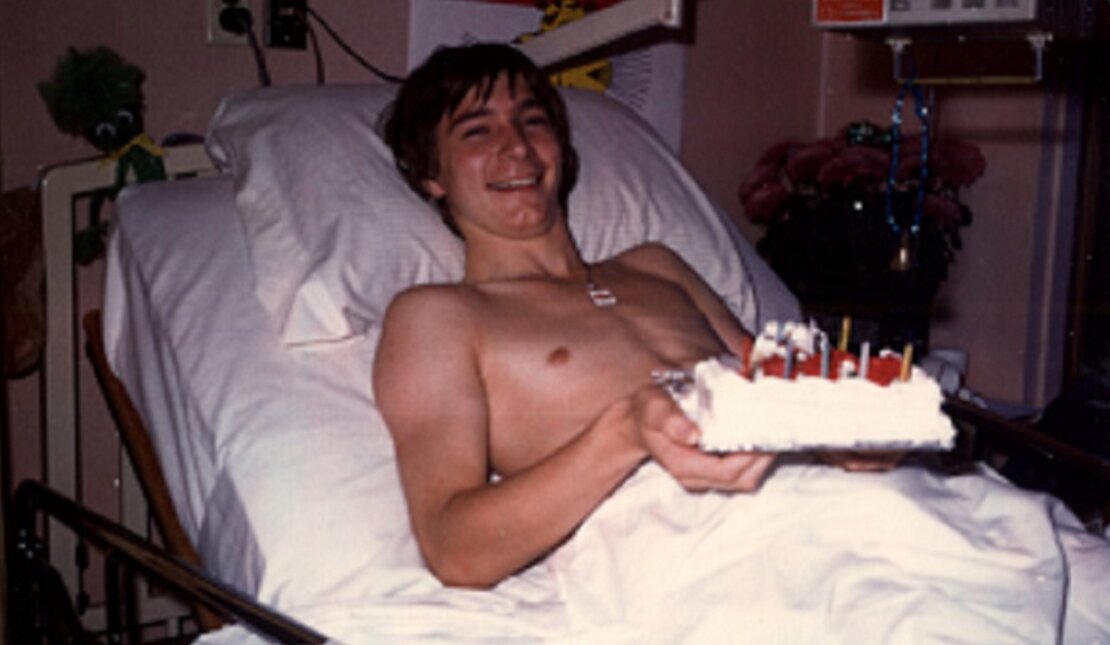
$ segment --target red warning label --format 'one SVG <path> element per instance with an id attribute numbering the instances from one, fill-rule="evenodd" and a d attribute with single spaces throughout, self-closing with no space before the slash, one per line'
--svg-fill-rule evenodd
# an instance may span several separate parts
<path id="1" fill-rule="evenodd" d="M 883 18 L 885 0 L 816 0 L 815 23 L 820 24 L 845 24 L 882 22 Z"/>

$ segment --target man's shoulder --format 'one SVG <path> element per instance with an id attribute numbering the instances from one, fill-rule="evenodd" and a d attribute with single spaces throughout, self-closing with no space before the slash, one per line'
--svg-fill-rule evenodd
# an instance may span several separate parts
<path id="1" fill-rule="evenodd" d="M 441 283 L 421 284 L 410 286 L 398 293 L 395 300 L 415 300 L 419 301 L 430 300 L 434 301 L 464 298 L 474 289 L 469 285 L 461 282 L 454 283 Z"/>
<path id="2" fill-rule="evenodd" d="M 662 259 L 667 260 L 677 259 L 680 257 L 671 248 L 660 242 L 651 241 L 642 243 L 623 251 L 613 258 L 617 262 L 639 262 Z"/>
<path id="3" fill-rule="evenodd" d="M 395 319 L 410 319 L 417 316 L 423 318 L 430 316 L 443 320 L 450 319 L 458 322 L 459 317 L 474 309 L 474 288 L 465 284 L 458 283 L 454 284 L 427 284 L 410 287 L 396 295 L 389 307 L 386 320 Z"/>
<path id="4" fill-rule="evenodd" d="M 681 256 L 669 247 L 659 242 L 647 242 L 624 251 L 612 258 L 612 262 L 637 271 L 671 279 L 677 278 L 689 271 L 688 266 Z"/>

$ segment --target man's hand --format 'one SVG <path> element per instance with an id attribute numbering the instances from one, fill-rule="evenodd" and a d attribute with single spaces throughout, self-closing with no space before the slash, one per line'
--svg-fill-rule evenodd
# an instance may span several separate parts
<path id="1" fill-rule="evenodd" d="M 906 454 L 900 451 L 845 451 L 843 452 L 823 452 L 818 454 L 819 458 L 827 464 L 839 467 L 850 472 L 886 472 L 896 467 Z"/>
<path id="2" fill-rule="evenodd" d="M 718 490 L 733 491 L 753 491 L 758 488 L 775 458 L 774 454 L 758 453 L 732 453 L 720 455 L 706 453 L 696 447 L 701 433 L 696 424 L 687 418 L 670 396 L 661 388 L 654 384 L 641 388 L 626 399 L 620 400 L 603 413 L 601 421 L 607 417 L 625 432 L 626 436 L 666 470 L 685 488 L 692 491 Z"/>

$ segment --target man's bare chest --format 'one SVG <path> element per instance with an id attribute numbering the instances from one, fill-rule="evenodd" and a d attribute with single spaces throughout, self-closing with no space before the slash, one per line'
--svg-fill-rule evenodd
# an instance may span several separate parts
<path id="1" fill-rule="evenodd" d="M 520 296 L 510 291 L 489 301 L 482 325 L 479 364 L 488 402 L 491 444 L 494 462 L 527 462 L 526 454 L 547 453 L 580 432 L 611 403 L 650 382 L 653 369 L 684 366 L 724 349 L 702 314 L 682 294 L 663 285 L 650 285 L 653 289 L 612 289 L 619 299 L 615 307 L 596 308 L 586 296 L 584 287 L 562 284 L 521 291 Z"/>
<path id="2" fill-rule="evenodd" d="M 485 379 L 506 379 L 497 384 L 506 389 L 528 387 L 528 382 L 565 381 L 573 375 L 579 381 L 589 382 L 632 369 L 639 373 L 642 365 L 670 365 L 700 353 L 704 347 L 718 342 L 704 317 L 682 294 L 660 287 L 652 293 L 629 289 L 610 307 L 595 306 L 587 296 L 584 288 L 561 284 L 538 290 L 538 298 L 506 298 L 493 306 L 483 320 L 481 362 Z"/>

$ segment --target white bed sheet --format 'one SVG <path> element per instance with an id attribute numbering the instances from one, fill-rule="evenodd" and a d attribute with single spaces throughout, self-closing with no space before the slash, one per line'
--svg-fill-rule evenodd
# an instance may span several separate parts
<path id="1" fill-rule="evenodd" d="M 345 535 L 359 536 L 363 545 L 388 542 L 407 533 L 401 496 L 374 492 L 376 506 L 365 513 L 329 513 L 329 492 L 354 485 L 388 491 L 397 489 L 390 442 L 370 399 L 371 337 L 311 351 L 289 352 L 280 345 L 272 322 L 253 294 L 247 252 L 234 206 L 231 180 L 220 177 L 168 183 L 122 194 L 117 227 L 111 244 L 104 307 L 105 344 L 111 364 L 134 398 L 150 430 L 184 528 L 197 545 L 209 570 L 268 602 L 292 602 L 319 594 L 313 579 L 335 578 L 333 571 L 318 571 L 319 563 L 284 562 L 288 552 L 326 552 Z M 373 563 L 375 553 L 363 553 L 362 564 Z M 355 574 L 348 560 L 343 576 Z M 326 536 L 328 544 L 315 544 L 317 536 Z"/>
<path id="2" fill-rule="evenodd" d="M 637 642 L 964 642 L 1031 643 L 1064 642 L 1110 642 L 1110 545 L 1084 533 L 1055 499 L 1018 491 L 987 472 L 946 478 L 912 467 L 881 475 L 851 474 L 808 464 L 784 464 L 755 495 L 687 495 L 654 466 L 636 474 L 552 557 L 489 592 L 444 589 L 424 570 L 409 532 L 388 438 L 369 396 L 373 336 L 296 352 L 282 348 L 274 325 L 252 292 L 251 274 L 229 179 L 214 178 L 164 184 L 125 193 L 111 252 L 105 304 L 105 329 L 109 358 L 148 422 L 186 531 L 195 539 L 207 568 L 232 584 L 342 642 L 492 641 Z M 209 643 L 256 642 L 250 631 L 233 626 L 202 638 Z"/>

